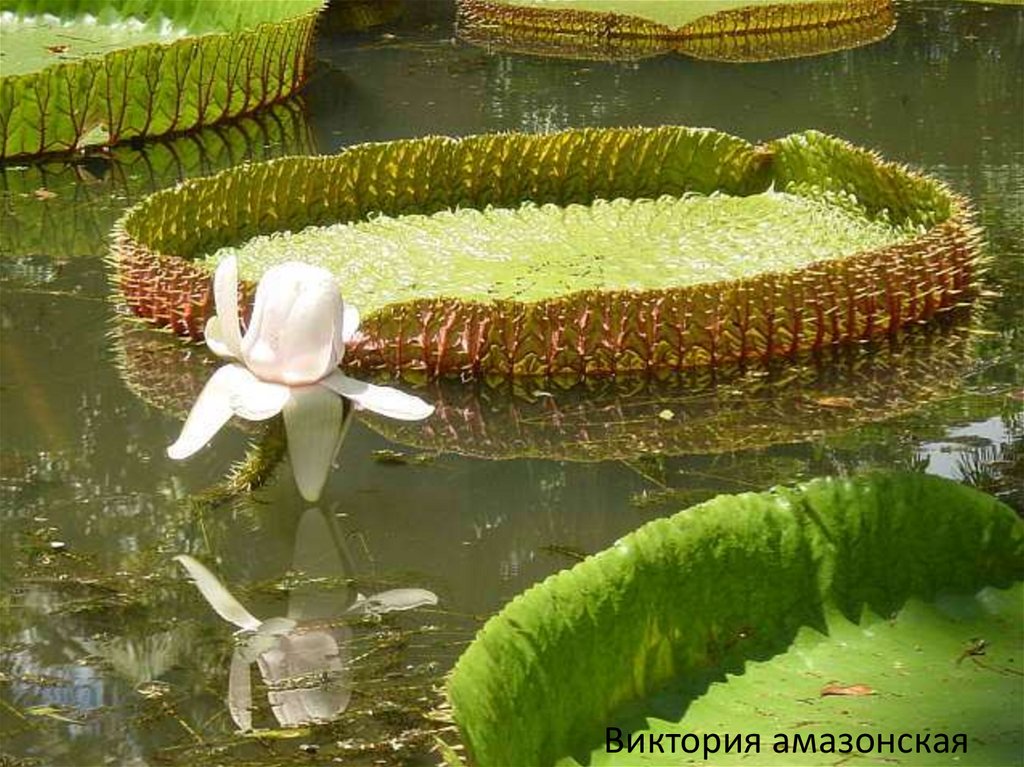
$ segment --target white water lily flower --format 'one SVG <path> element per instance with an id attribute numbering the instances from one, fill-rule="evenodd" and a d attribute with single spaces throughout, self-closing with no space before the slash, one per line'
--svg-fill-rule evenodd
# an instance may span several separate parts
<path id="1" fill-rule="evenodd" d="M 360 320 L 356 309 L 344 305 L 337 283 L 327 270 L 295 261 L 268 269 L 258 285 L 252 319 L 243 338 L 240 327 L 237 260 L 230 256 L 220 263 L 214 275 L 215 314 L 205 327 L 206 343 L 215 354 L 234 361 L 217 370 L 204 388 L 186 420 L 179 438 L 166 451 L 172 459 L 185 459 L 205 445 L 234 414 L 248 420 L 265 420 L 283 412 L 288 440 L 289 455 L 299 490 L 306 500 L 315 501 L 320 494 L 346 423 L 340 394 L 356 406 L 401 420 L 422 420 L 433 413 L 434 407 L 394 388 L 377 386 L 349 378 L 338 369 L 346 342 L 354 336 Z"/>

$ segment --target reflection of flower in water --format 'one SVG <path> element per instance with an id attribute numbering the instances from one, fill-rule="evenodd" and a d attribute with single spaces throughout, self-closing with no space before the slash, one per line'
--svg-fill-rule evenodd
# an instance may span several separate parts
<path id="1" fill-rule="evenodd" d="M 419 420 L 428 417 L 435 409 L 421 400 L 391 387 L 376 386 L 347 377 L 338 368 L 346 343 L 358 330 L 358 312 L 345 305 L 333 276 L 324 269 L 292 261 L 269 269 L 258 284 L 252 317 L 244 337 L 240 328 L 237 263 L 233 256 L 220 263 L 214 275 L 214 295 L 217 312 L 205 326 L 206 343 L 215 354 L 234 361 L 218 369 L 202 391 L 174 444 L 166 451 L 172 459 L 183 459 L 195 453 L 234 415 L 250 420 L 265 420 L 283 412 L 291 463 L 298 488 L 305 499 L 315 501 L 321 492 L 346 424 L 342 397 L 359 407 L 399 420 Z"/>
<path id="2" fill-rule="evenodd" d="M 208 603 L 221 617 L 239 627 L 239 641 L 232 656 L 229 679 L 228 705 L 233 719 L 242 730 L 252 729 L 252 695 L 250 667 L 255 662 L 268 689 L 268 698 L 275 717 L 283 728 L 328 721 L 345 711 L 351 695 L 349 684 L 351 630 L 345 620 L 437 604 L 436 594 L 422 589 L 393 589 L 366 597 L 360 594 L 345 608 L 338 604 L 339 593 L 297 588 L 291 592 L 287 617 L 273 617 L 262 622 L 241 605 L 209 570 L 187 554 L 175 558 L 183 565 Z M 309 576 L 336 578 L 346 576 L 346 568 L 337 550 L 331 551 L 332 534 L 322 513 L 311 509 L 302 518 L 296 540 L 295 569 Z"/>

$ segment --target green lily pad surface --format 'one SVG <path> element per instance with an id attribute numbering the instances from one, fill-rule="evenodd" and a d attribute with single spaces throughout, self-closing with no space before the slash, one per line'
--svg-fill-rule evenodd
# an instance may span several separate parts
<path id="1" fill-rule="evenodd" d="M 764 271 L 790 271 L 820 260 L 893 245 L 920 232 L 870 219 L 853 198 L 834 197 L 845 206 L 791 194 L 770 191 L 744 197 L 714 194 L 630 200 L 621 198 L 565 207 L 527 203 L 517 208 L 460 209 L 427 215 L 379 216 L 366 221 L 256 238 L 239 248 L 222 249 L 210 259 L 211 267 L 227 254 L 238 256 L 242 278 L 255 281 L 272 265 L 295 259 L 322 266 L 336 274 L 348 300 L 369 313 L 389 303 L 414 300 L 427 284 L 435 294 L 472 301 L 503 299 L 532 302 L 583 290 L 651 290 L 752 277 Z"/>
<path id="2" fill-rule="evenodd" d="M 761 735 L 763 750 L 732 761 L 709 757 L 710 763 L 835 764 L 844 754 L 772 756 L 776 734 L 938 733 L 965 734 L 968 752 L 953 764 L 1016 764 L 1006 756 L 1020 753 L 1020 712 L 1024 702 L 1020 657 L 1021 589 L 1005 594 L 985 589 L 1004 589 L 1024 580 L 1024 525 L 1014 512 L 996 499 L 948 480 L 914 473 L 876 473 L 850 479 L 819 479 L 794 488 L 720 497 L 641 527 L 606 550 L 526 591 L 488 622 L 456 664 L 448 690 L 462 735 L 479 765 L 547 765 L 573 758 L 582 763 L 620 764 L 639 759 L 640 754 L 607 753 L 607 727 L 645 736 L 668 732 Z M 652 764 L 705 764 L 705 754 L 655 752 Z M 913 763 L 944 764 L 932 754 Z"/>
<path id="3" fill-rule="evenodd" d="M 160 0 L 144 3 L 128 0 L 0 0 L 0 46 L 2 50 L 0 85 L 0 157 L 37 155 L 119 143 L 128 139 L 178 133 L 251 112 L 288 96 L 303 84 L 308 74 L 313 27 L 325 0 L 262 0 L 253 3 L 230 0 Z"/>
<path id="4" fill-rule="evenodd" d="M 897 614 L 882 617 L 869 611 L 854 623 L 833 610 L 827 617 L 827 631 L 802 627 L 786 652 L 766 661 L 748 662 L 742 671 L 710 682 L 699 675 L 687 683 L 668 688 L 648 701 L 650 716 L 626 718 L 620 730 L 645 739 L 661 736 L 666 744 L 671 733 L 758 733 L 761 744 L 757 765 L 819 765 L 843 758 L 841 735 L 849 734 L 867 748 L 868 739 L 908 733 L 893 755 L 887 751 L 867 757 L 869 763 L 883 763 L 877 756 L 899 759 L 899 764 L 926 765 L 947 764 L 988 766 L 1018 764 L 1022 746 L 1019 722 L 1024 721 L 1024 652 L 1024 588 L 1020 583 L 1007 590 L 986 588 L 974 595 L 929 602 L 910 599 Z M 705 765 L 704 754 L 617 751 L 614 744 L 598 746 L 584 763 L 591 765 Z M 720 749 L 708 758 L 715 765 L 749 765 L 754 756 L 744 752 L 722 753 Z M 937 734 L 946 739 L 963 733 L 967 747 L 952 755 Z M 917 735 L 928 736 L 929 751 L 917 747 Z M 580 764 L 571 757 L 559 762 L 564 766 Z M 678 714 L 683 701 L 690 702 L 682 716 Z"/>
<path id="5" fill-rule="evenodd" d="M 100 23 L 93 16 L 63 20 L 55 16 L 19 17 L 7 11 L 0 18 L 0 57 L 5 75 L 18 75 L 41 70 L 51 65 L 68 63 L 85 58 L 104 55 L 125 47 L 155 43 L 169 43 L 188 34 L 187 30 L 175 27 L 168 19 L 164 24 L 146 24 L 136 19 Z"/>

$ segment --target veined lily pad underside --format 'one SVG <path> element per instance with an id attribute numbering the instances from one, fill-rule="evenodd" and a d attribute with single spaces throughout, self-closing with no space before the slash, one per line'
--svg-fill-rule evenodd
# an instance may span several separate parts
<path id="1" fill-rule="evenodd" d="M 139 3 L 128 0 L 81 0 L 73 4 L 56 0 L 4 0 L 0 5 L 0 42 L 4 50 L 3 76 L 0 80 L 0 158 L 61 152 L 186 131 L 253 111 L 289 96 L 306 81 L 313 30 L 324 0 L 182 0 Z"/>
<path id="2" fill-rule="evenodd" d="M 947 757 L 952 734 L 967 734 L 958 764 L 1013 764 L 1020 752 L 1019 718 L 1022 709 L 1020 580 L 1024 574 L 1024 526 L 1014 512 L 991 497 L 948 480 L 919 474 L 879 473 L 851 479 L 824 479 L 764 493 L 723 496 L 643 526 L 604 551 L 524 592 L 490 620 L 458 661 L 447 686 L 457 722 L 477 765 L 693 764 L 694 752 L 606 753 L 607 727 L 643 737 L 672 733 L 760 734 L 761 753 L 714 753 L 713 764 L 821 764 L 843 758 L 840 753 L 774 753 L 777 734 L 839 738 L 844 733 L 887 737 L 891 733 L 945 733 Z M 936 764 L 935 751 L 899 753 L 901 764 Z"/>
<path id="3" fill-rule="evenodd" d="M 488 48 L 528 54 L 587 59 L 631 59 L 676 52 L 703 59 L 739 62 L 764 61 L 822 54 L 869 44 L 888 36 L 896 24 L 891 0 L 458 0 L 460 38 Z"/>
<path id="4" fill-rule="evenodd" d="M 422 376 L 583 378 L 631 373 L 672 374 L 686 369 L 768 361 L 892 334 L 966 302 L 978 265 L 978 240 L 968 205 L 939 183 L 834 138 L 810 131 L 756 146 L 715 130 L 668 128 L 576 130 L 551 135 L 503 134 L 454 139 L 438 137 L 355 146 L 333 157 L 289 158 L 232 170 L 154 195 L 129 211 L 114 230 L 114 255 L 119 289 L 136 314 L 199 340 L 211 310 L 210 261 L 237 251 L 251 281 L 276 260 L 302 258 L 321 262 L 338 274 L 347 301 L 360 308 L 365 321 L 344 355 L 346 367 Z"/>

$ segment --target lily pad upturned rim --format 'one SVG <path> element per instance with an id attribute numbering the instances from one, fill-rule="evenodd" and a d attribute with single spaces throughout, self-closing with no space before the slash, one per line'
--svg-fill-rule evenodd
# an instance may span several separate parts
<path id="1" fill-rule="evenodd" d="M 133 139 L 173 135 L 250 113 L 290 96 L 306 82 L 312 62 L 311 45 L 317 19 L 327 0 L 277 0 L 274 5 L 289 12 L 276 22 L 263 21 L 228 31 L 203 30 L 168 42 L 131 46 L 102 55 L 51 65 L 42 70 L 0 77 L 0 159 L 65 153 L 89 146 L 109 146 Z M 201 3 L 194 0 L 141 4 L 132 0 L 79 0 L 73 4 L 56 0 L 5 0 L 3 8 L 21 15 L 62 14 L 72 8 L 74 16 L 118 7 L 153 15 L 198 14 Z M 241 11 L 251 4 L 227 3 Z M 207 4 L 226 0 L 200 0 Z"/>
<path id="2" fill-rule="evenodd" d="M 123 299 L 136 314 L 199 341 L 212 309 L 209 275 L 193 259 L 264 233 L 363 219 L 374 214 L 430 213 L 454 207 L 510 207 L 526 201 L 564 205 L 618 197 L 634 198 L 719 191 L 740 196 L 769 189 L 854 194 L 869 216 L 888 215 L 894 224 L 919 227 L 923 232 L 904 243 L 819 262 L 788 273 L 765 273 L 746 280 L 645 291 L 583 291 L 532 303 L 501 299 L 485 303 L 429 295 L 368 313 L 343 362 L 351 370 L 399 372 L 410 377 L 570 377 L 643 373 L 774 359 L 895 333 L 903 326 L 925 321 L 968 300 L 980 266 L 979 237 L 970 205 L 940 182 L 813 130 L 757 145 L 712 129 L 665 127 L 584 129 L 548 134 L 486 134 L 461 138 L 433 137 L 356 145 L 329 157 L 287 158 L 235 169 L 160 192 L 129 210 L 113 229 L 114 282 Z"/>
<path id="3" fill-rule="evenodd" d="M 862 46 L 884 39 L 895 29 L 896 19 L 891 0 L 828 0 L 816 3 L 774 3 L 713 12 L 676 28 L 629 12 L 629 4 L 624 2 L 622 12 L 522 6 L 494 0 L 457 0 L 458 36 L 471 44 L 517 53 L 594 60 L 632 59 L 677 52 L 700 59 L 731 62 L 757 62 L 816 55 Z"/>
<path id="4" fill-rule="evenodd" d="M 720 497 L 640 527 L 603 551 L 523 592 L 487 622 L 454 666 L 447 689 L 463 739 L 479 765 L 548 765 L 601 736 L 623 707 L 646 698 L 680 675 L 716 668 L 738 668 L 746 659 L 763 659 L 781 652 L 800 626 L 823 627 L 826 605 L 857 623 L 865 607 L 885 617 L 913 596 L 928 600 L 945 593 L 970 594 L 985 586 L 1005 587 L 1024 578 L 1024 525 L 1013 511 L 994 498 L 949 480 L 916 473 L 879 472 L 848 479 L 815 479 L 798 487 Z"/>

